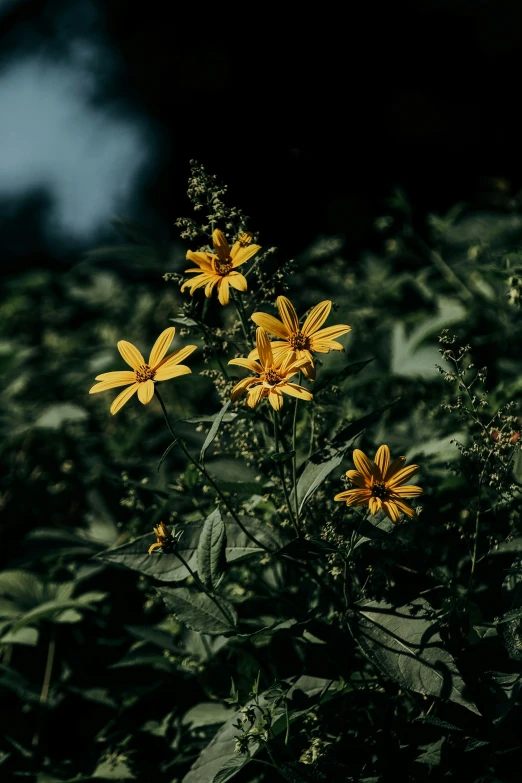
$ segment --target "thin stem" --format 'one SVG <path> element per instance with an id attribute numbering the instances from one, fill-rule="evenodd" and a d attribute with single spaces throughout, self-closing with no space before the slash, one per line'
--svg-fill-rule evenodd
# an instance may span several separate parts
<path id="1" fill-rule="evenodd" d="M 308 460 L 311 456 L 313 451 L 314 438 L 315 416 L 315 406 L 312 400 L 310 407 L 310 414 L 311 418 L 310 429 L 310 437 L 308 453 Z"/>
<path id="2" fill-rule="evenodd" d="M 297 418 L 297 413 L 299 400 L 296 398 L 295 402 L 292 429 L 292 443 L 291 447 L 293 452 L 292 461 L 292 475 L 294 495 L 294 512 L 296 529 L 297 529 L 299 535 L 299 509 L 297 489 L 297 461 L 296 440 Z M 300 386 L 302 377 L 302 373 L 300 371 L 298 383 Z"/>
<path id="3" fill-rule="evenodd" d="M 277 464 L 284 495 L 286 504 L 288 509 L 289 516 L 296 531 L 296 535 L 300 536 L 299 529 L 296 523 L 292 510 L 292 505 L 286 484 L 285 478 L 284 467 L 282 463 L 278 461 Z M 275 453 L 279 454 L 279 429 L 277 417 L 277 411 L 273 410 L 274 437 Z"/>
<path id="4" fill-rule="evenodd" d="M 49 693 L 53 667 L 56 648 L 56 629 L 54 623 L 51 627 L 46 664 L 42 686 L 40 697 L 40 710 L 42 711 L 46 706 Z M 32 741 L 33 747 L 37 747 L 40 739 L 40 730 L 38 729 L 34 735 Z"/>
<path id="5" fill-rule="evenodd" d="M 237 314 L 241 324 L 244 337 L 247 344 L 251 344 L 251 340 L 249 336 L 246 320 L 245 314 L 240 299 L 236 296 L 234 291 L 231 291 L 231 296 L 234 303 Z"/>
<path id="6" fill-rule="evenodd" d="M 198 586 L 217 607 L 223 615 L 229 624 L 234 625 L 234 623 L 228 614 L 214 595 L 206 588 L 197 575 L 190 567 L 187 561 L 176 551 L 173 552 L 181 562 L 183 564 Z"/>
<path id="7" fill-rule="evenodd" d="M 180 448 L 187 458 L 202 475 L 206 478 L 229 513 L 240 528 L 250 540 L 265 551 L 271 553 L 270 549 L 249 532 L 227 500 L 216 483 L 203 464 L 193 458 L 187 449 L 184 443 L 175 433 L 172 427 L 162 398 L 158 390 L 158 386 L 155 384 L 155 394 L 161 406 L 168 429 L 175 442 Z"/>

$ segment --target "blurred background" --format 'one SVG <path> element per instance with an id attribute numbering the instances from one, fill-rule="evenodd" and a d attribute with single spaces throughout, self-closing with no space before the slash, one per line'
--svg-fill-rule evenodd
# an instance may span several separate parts
<path id="1" fill-rule="evenodd" d="M 144 713 L 161 721 L 172 693 L 159 694 L 158 658 L 136 663 L 129 624 L 153 622 L 164 616 L 150 600 L 147 582 L 92 562 L 92 555 L 130 536 L 147 532 L 165 511 L 183 514 L 189 502 L 190 475 L 181 491 L 173 478 L 186 466 L 173 451 L 168 472 L 156 478 L 156 460 L 170 440 L 157 407 L 129 406 L 115 418 L 108 413 L 111 395 L 87 396 L 95 374 L 120 367 L 116 342 L 126 338 L 146 351 L 186 299 L 163 274 L 184 271 L 186 248 L 173 221 L 193 213 L 186 194 L 191 159 L 197 160 L 229 186 L 227 201 L 244 209 L 263 247 L 278 247 L 278 260 L 296 259 L 301 277 L 291 283 L 300 312 L 323 298 L 336 298 L 339 320 L 354 326 L 346 345 L 349 361 L 377 357 L 341 415 L 363 414 L 370 398 L 402 395 L 389 445 L 410 443 L 409 459 L 424 445 L 441 472 L 456 425 L 444 421 L 433 438 L 433 411 L 441 398 L 436 335 L 442 326 L 458 322 L 512 396 L 520 395 L 520 350 L 505 310 L 506 280 L 487 256 L 520 240 L 522 174 L 516 113 L 522 40 L 522 6 L 502 0 L 431 0 L 350 7 L 318 19 L 315 11 L 254 6 L 226 19 L 221 8 L 190 9 L 152 0 L 145 4 L 120 0 L 0 0 L 0 365 L 4 390 L 0 415 L 0 568 L 33 573 L 34 581 L 9 582 L 0 618 L 27 611 L 60 594 L 105 596 L 102 614 L 62 614 L 55 691 L 48 700 L 53 713 L 46 728 L 37 709 L 53 637 L 52 622 L 13 641 L 0 667 L 6 716 L 26 710 L 6 728 L 10 738 L 0 754 L 0 762 L 27 775 L 39 765 L 27 748 L 41 748 L 60 780 L 85 770 L 108 773 L 104 753 L 123 747 Z M 176 420 L 217 411 L 220 399 L 194 359 L 194 375 L 166 389 L 167 404 Z M 205 685 L 190 679 L 199 665 L 189 647 L 174 677 L 182 709 L 206 698 Z M 155 775 L 160 729 L 149 726 L 136 746 L 137 767 Z M 192 424 L 179 426 L 194 449 L 204 436 Z M 64 755 L 62 729 L 73 720 L 78 728 Z M 168 769 L 170 754 L 161 745 L 166 765 L 161 781 L 178 779 Z M 427 247 L 438 240 L 450 270 Z M 258 665 L 241 658 L 246 681 Z M 222 314 L 214 301 L 210 315 L 217 324 Z M 339 368 L 345 358 L 331 357 L 331 369 Z M 116 729 L 105 730 L 121 707 Z M 454 261 L 463 285 L 450 276 Z M 122 761 L 120 779 L 132 777 Z M 191 746 L 196 757 L 202 737 Z"/>

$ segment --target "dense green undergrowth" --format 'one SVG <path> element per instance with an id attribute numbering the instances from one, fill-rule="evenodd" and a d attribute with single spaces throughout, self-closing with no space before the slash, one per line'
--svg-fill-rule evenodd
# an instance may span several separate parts
<path id="1" fill-rule="evenodd" d="M 375 220 L 381 247 L 354 260 L 344 255 L 342 237 L 323 237 L 291 263 L 270 246 L 270 224 L 249 227 L 262 249 L 248 261 L 248 292 L 237 291 L 227 307 L 200 291 L 180 293 L 186 250 L 206 246 L 216 226 L 232 241 L 247 227 L 242 212 L 226 206 L 226 192 L 197 167 L 188 191 L 201 223 L 180 220 L 183 243 L 161 244 L 144 230 L 121 222 L 122 245 L 95 250 L 63 274 L 38 269 L 7 281 L 0 310 L 0 355 L 5 383 L 1 415 L 0 640 L 1 721 L 0 770 L 1 780 L 126 780 L 197 783 L 236 781 L 386 781 L 399 770 L 403 780 L 515 781 L 521 749 L 522 597 L 521 463 L 519 449 L 522 354 L 520 320 L 522 218 L 513 203 L 481 213 L 460 204 L 444 216 L 417 216 L 400 190 L 391 197 L 388 214 Z M 328 324 L 349 324 L 352 330 L 339 338 L 345 350 L 315 355 L 317 380 L 299 379 L 314 400 L 286 397 L 277 416 L 266 398 L 250 409 L 242 398 L 230 404 L 230 391 L 248 372 L 227 362 L 254 348 L 253 311 L 277 315 L 276 297 L 288 296 L 301 317 L 325 299 L 334 303 Z M 88 396 L 96 375 L 124 367 L 115 345 L 125 339 L 146 353 L 161 331 L 176 326 L 174 350 L 192 343 L 191 373 L 160 384 L 171 433 L 156 396 L 144 407 L 135 396 L 113 417 L 108 410 L 115 392 Z M 384 513 L 333 501 L 345 489 L 355 447 L 372 456 L 381 444 L 419 466 L 415 514 L 393 524 Z"/>

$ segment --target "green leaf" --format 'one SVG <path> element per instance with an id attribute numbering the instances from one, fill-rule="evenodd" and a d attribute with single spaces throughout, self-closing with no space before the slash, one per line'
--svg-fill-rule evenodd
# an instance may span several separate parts
<path id="1" fill-rule="evenodd" d="M 156 543 L 156 537 L 153 533 L 138 537 L 131 542 L 98 554 L 95 558 L 106 562 L 122 566 L 154 578 L 163 582 L 175 582 L 184 580 L 190 574 L 174 553 L 169 554 L 156 551 L 149 555 L 148 550 L 151 544 Z M 203 522 L 194 522 L 184 526 L 178 549 L 181 555 L 191 568 L 196 568 L 196 553 L 203 526 Z"/>
<path id="2" fill-rule="evenodd" d="M 5 644 L 20 644 L 30 646 L 37 646 L 39 634 L 38 629 L 26 627 L 28 628 L 21 628 L 16 631 L 8 631 L 4 636 L 0 637 L 0 645 Z"/>
<path id="3" fill-rule="evenodd" d="M 342 461 L 347 450 L 366 428 L 376 422 L 383 413 L 398 401 L 397 399 L 392 402 L 353 422 L 339 432 L 328 446 L 312 455 L 305 464 L 297 485 L 297 492 L 300 511 L 306 502 L 315 492 L 327 477 Z"/>
<path id="4" fill-rule="evenodd" d="M 375 360 L 375 356 L 370 359 L 349 364 L 340 371 L 328 376 L 317 383 L 314 384 L 314 399 L 318 393 L 332 384 L 339 384 L 340 383 L 349 377 L 353 377 L 363 370 L 368 364 Z"/>
<path id="5" fill-rule="evenodd" d="M 226 550 L 226 558 L 229 563 L 238 561 L 252 555 L 264 552 L 264 550 L 252 541 L 239 527 L 235 522 L 226 522 L 226 537 L 227 541 Z M 281 542 L 278 538 L 276 532 L 267 525 L 249 517 L 240 516 L 240 520 L 248 531 L 253 535 L 256 540 L 274 550 L 280 549 Z"/>
<path id="6" fill-rule="evenodd" d="M 226 544 L 226 531 L 219 507 L 216 507 L 212 513 L 205 520 L 199 541 L 197 552 L 197 564 L 199 578 L 208 590 L 215 591 L 224 575 L 226 564 L 225 548 Z"/>
<path id="7" fill-rule="evenodd" d="M 178 441 L 177 439 L 173 441 L 169 444 L 169 445 L 165 450 L 160 459 L 157 468 L 158 473 L 164 461 L 172 449 L 177 445 Z"/>
<path id="8" fill-rule="evenodd" d="M 178 317 L 173 317 L 169 319 L 171 321 L 180 325 L 187 327 L 199 327 L 199 324 L 194 320 L 186 316 L 176 316 Z"/>
<path id="9" fill-rule="evenodd" d="M 430 334 L 437 333 L 443 328 L 462 320 L 466 314 L 465 308 L 456 300 L 445 299 L 438 301 L 438 313 L 425 319 L 407 335 L 404 323 L 398 322 L 393 326 L 391 352 L 391 363 L 390 370 L 393 375 L 404 377 L 421 377 L 431 379 L 435 378 L 438 373 L 436 365 L 441 363 L 441 359 L 438 346 L 434 345 L 421 345 Z"/>
<path id="10" fill-rule="evenodd" d="M 204 461 L 206 451 L 216 437 L 224 417 L 232 401 L 228 400 L 216 415 L 202 447 L 200 454 L 199 460 L 202 464 Z"/>
<path id="11" fill-rule="evenodd" d="M 72 600 L 64 601 L 57 600 L 45 602 L 29 611 L 13 623 L 11 632 L 14 632 L 23 627 L 44 619 L 53 619 L 56 615 L 61 613 L 68 609 L 74 609 L 78 611 L 84 611 L 86 610 L 95 611 L 95 607 L 81 602 L 77 600 Z"/>
<path id="12" fill-rule="evenodd" d="M 364 652 L 375 665 L 405 689 L 457 703 L 475 713 L 480 714 L 474 703 L 467 695 L 467 688 L 459 673 L 453 658 L 444 646 L 440 633 L 438 621 L 434 618 L 434 609 L 425 601 L 419 598 L 404 606 L 394 606 L 384 601 L 370 601 L 356 605 L 356 610 L 349 619 L 350 630 Z"/>
<path id="13" fill-rule="evenodd" d="M 235 711 L 218 702 L 203 702 L 191 707 L 185 714 L 182 719 L 182 724 L 187 726 L 191 729 L 198 728 L 204 726 L 223 724 L 231 715 Z"/>
<path id="14" fill-rule="evenodd" d="M 235 737 L 238 733 L 236 726 L 237 719 L 242 719 L 242 714 L 238 711 L 234 711 L 231 716 L 217 732 L 210 743 L 199 755 L 191 769 L 183 779 L 182 783 L 214 783 L 216 775 L 223 769 L 231 773 L 226 777 L 221 777 L 221 783 L 232 778 L 259 750 L 259 744 L 251 744 L 250 749 L 251 756 L 238 756 L 235 752 Z M 288 692 L 287 697 L 291 701 L 294 696 L 298 702 L 304 700 L 311 706 L 321 701 L 323 695 L 332 684 L 331 680 L 304 676 L 298 678 Z M 276 721 L 273 726 L 273 731 L 276 736 L 286 729 L 286 718 L 284 708 L 282 705 L 276 713 Z M 302 714 L 300 710 L 290 710 L 289 717 L 290 723 Z M 267 691 L 259 697 L 260 706 L 266 707 L 269 702 L 264 696 L 271 691 Z M 232 762 L 238 758 L 244 761 L 243 765 L 235 768 Z"/>
<path id="15" fill-rule="evenodd" d="M 251 760 L 251 756 L 248 754 L 237 754 L 237 755 L 227 760 L 221 769 L 217 772 L 212 781 L 212 783 L 225 783 L 230 780 Z"/>
<path id="16" fill-rule="evenodd" d="M 230 603 L 221 597 L 217 599 L 223 610 L 222 612 L 216 604 L 206 594 L 183 588 L 174 588 L 162 587 L 157 589 L 164 601 L 168 610 L 181 622 L 194 631 L 214 635 L 230 632 L 237 623 L 237 616 L 234 609 Z"/>

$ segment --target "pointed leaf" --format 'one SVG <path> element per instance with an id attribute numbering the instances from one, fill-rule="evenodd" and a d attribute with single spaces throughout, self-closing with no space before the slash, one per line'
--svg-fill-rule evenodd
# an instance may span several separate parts
<path id="1" fill-rule="evenodd" d="M 404 689 L 458 703 L 476 714 L 481 714 L 466 692 L 467 688 L 459 673 L 453 658 L 444 645 L 433 609 L 425 600 L 417 598 L 411 604 L 396 607 L 386 602 L 369 601 L 358 605 L 349 620 L 350 629 L 354 637 L 370 660 Z"/>
<path id="2" fill-rule="evenodd" d="M 216 437 L 224 417 L 231 403 L 231 399 L 227 401 L 216 415 L 202 447 L 200 454 L 199 461 L 203 463 L 206 451 Z"/>
<path id="3" fill-rule="evenodd" d="M 225 549 L 226 545 L 226 531 L 219 507 L 216 507 L 212 513 L 206 518 L 200 537 L 197 552 L 197 562 L 198 574 L 205 587 L 214 592 L 224 574 L 226 563 Z"/>
<path id="4" fill-rule="evenodd" d="M 232 631 L 237 622 L 237 616 L 231 604 L 221 597 L 217 599 L 223 611 L 205 594 L 184 588 L 176 588 L 162 587 L 157 589 L 164 601 L 168 610 L 181 622 L 192 630 L 212 635 L 222 634 Z"/>

